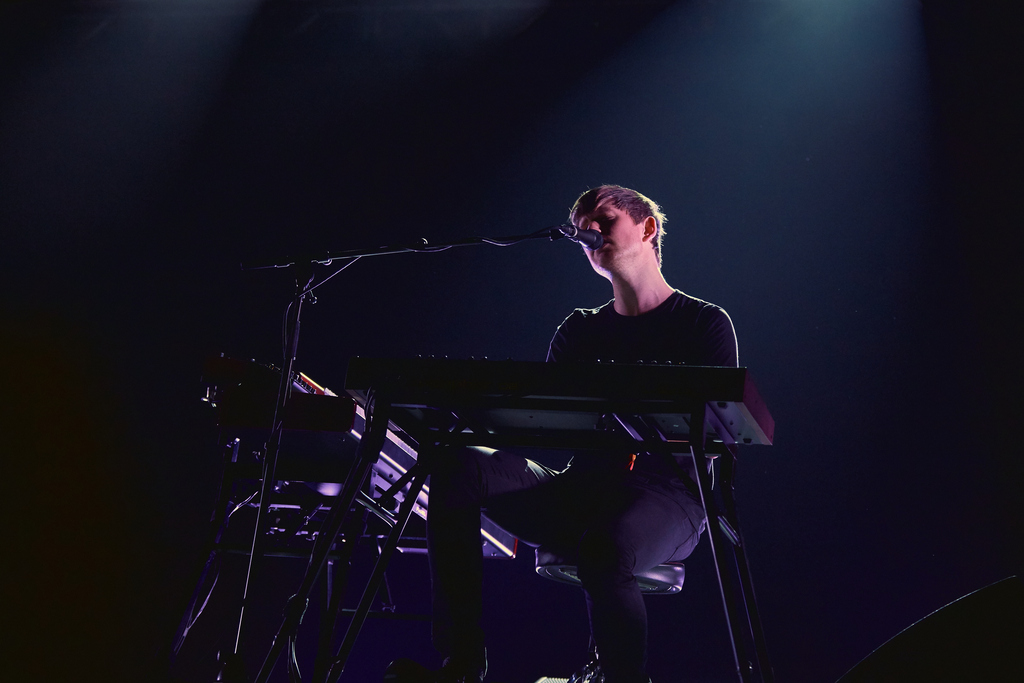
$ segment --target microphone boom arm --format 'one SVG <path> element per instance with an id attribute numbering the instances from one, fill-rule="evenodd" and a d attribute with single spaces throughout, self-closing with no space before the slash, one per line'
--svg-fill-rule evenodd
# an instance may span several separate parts
<path id="1" fill-rule="evenodd" d="M 313 263 L 328 264 L 335 260 L 357 259 L 362 257 L 404 253 L 426 253 L 444 251 L 452 248 L 485 244 L 496 246 L 509 246 L 533 239 L 548 239 L 552 242 L 567 236 L 574 241 L 580 241 L 565 231 L 569 227 L 576 231 L 575 226 L 561 225 L 541 229 L 532 233 L 501 238 L 471 237 L 434 245 L 428 243 L 426 239 L 417 244 L 395 245 L 372 248 L 322 252 L 318 254 L 311 253 L 288 256 L 275 261 L 242 262 L 241 270 L 252 270 L 290 267 L 303 263 Z"/>

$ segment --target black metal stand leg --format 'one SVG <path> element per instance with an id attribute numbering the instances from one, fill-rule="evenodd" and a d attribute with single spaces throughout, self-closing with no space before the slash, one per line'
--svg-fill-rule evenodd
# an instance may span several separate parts
<path id="1" fill-rule="evenodd" d="M 323 680 L 324 670 L 326 662 L 323 655 L 330 649 L 334 626 L 334 618 L 337 614 L 336 603 L 340 603 L 340 595 L 341 591 L 335 590 L 334 580 L 336 571 L 336 561 L 328 560 L 324 576 L 320 584 L 321 588 L 321 615 L 319 629 L 317 652 L 312 677 L 312 683 L 317 683 Z"/>
<path id="2" fill-rule="evenodd" d="M 745 652 L 745 640 L 737 618 L 736 603 L 732 583 L 723 562 L 727 541 L 719 524 L 719 510 L 713 494 L 711 481 L 706 465 L 704 438 L 705 415 L 706 405 L 702 403 L 691 411 L 690 434 L 691 448 L 699 488 L 703 506 L 707 515 L 707 528 L 721 593 L 738 676 L 741 683 L 745 683 L 751 680 L 752 668 Z"/>
<path id="3" fill-rule="evenodd" d="M 207 560 L 199 574 L 195 587 L 173 640 L 169 662 L 172 666 L 183 645 L 188 633 L 211 596 L 217 581 L 220 560 L 218 546 L 221 537 L 227 525 L 227 507 L 230 501 L 230 492 L 234 487 L 227 482 L 227 472 L 232 463 L 236 461 L 239 442 L 237 438 L 226 444 L 222 451 L 224 464 L 217 503 L 211 521 L 211 529 L 205 547 L 207 551 Z M 201 595 L 205 592 L 203 603 L 197 608 Z M 212 573 L 213 579 L 208 582 L 208 578 Z"/>
<path id="4" fill-rule="evenodd" d="M 347 558 L 341 565 L 336 561 L 329 561 L 326 574 L 321 585 L 323 592 L 322 608 L 318 638 L 318 642 L 311 683 L 321 683 L 325 680 L 328 663 L 327 653 L 330 651 L 337 618 L 341 608 L 349 565 Z"/>
<path id="5" fill-rule="evenodd" d="M 758 670 L 764 683 L 773 683 L 774 676 L 768 655 L 767 647 L 753 586 L 749 564 L 745 551 L 744 541 L 738 520 L 734 492 L 734 485 L 736 461 L 735 453 L 731 450 L 722 456 L 721 477 L 721 487 L 725 516 L 736 539 L 733 543 L 736 563 L 736 570 L 740 581 L 748 623 L 753 641 Z"/>
<path id="6" fill-rule="evenodd" d="M 343 527 L 357 494 L 380 453 L 386 438 L 390 405 L 387 401 L 377 400 L 372 410 L 367 409 L 368 424 L 359 446 L 357 458 L 314 546 L 314 550 L 302 582 L 297 592 L 288 600 L 283 621 L 273 640 L 269 651 L 255 679 L 255 683 L 266 683 L 284 647 L 286 638 L 295 633 L 303 615 L 310 595 L 325 564 L 335 539 Z"/>
<path id="7" fill-rule="evenodd" d="M 411 487 L 402 504 L 397 519 L 379 556 L 367 585 L 350 623 L 336 657 L 326 679 L 327 683 L 331 683 L 340 677 L 352 648 L 365 620 L 372 602 L 378 592 L 384 573 L 411 516 L 418 496 L 425 483 L 427 471 L 423 465 L 417 463 L 410 471 L 416 471 Z"/>
<path id="8" fill-rule="evenodd" d="M 349 571 L 351 567 L 351 558 L 357 545 L 355 541 L 344 543 L 338 557 L 328 563 L 327 571 L 322 585 L 326 594 L 323 607 L 324 611 L 321 616 L 318 647 L 312 677 L 309 683 L 325 683 L 329 669 L 334 635 L 338 617 L 341 611 L 347 585 Z M 358 525 L 353 522 L 348 529 L 342 529 L 343 538 L 358 538 L 366 527 L 367 512 Z"/>

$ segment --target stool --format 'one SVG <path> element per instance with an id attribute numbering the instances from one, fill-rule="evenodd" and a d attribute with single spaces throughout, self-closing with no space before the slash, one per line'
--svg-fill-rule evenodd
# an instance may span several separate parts
<path id="1" fill-rule="evenodd" d="M 685 570 L 683 562 L 669 562 L 635 574 L 641 592 L 648 595 L 673 594 L 680 592 L 684 582 Z M 536 572 L 540 576 L 563 583 L 580 586 L 581 583 L 577 575 L 577 566 L 558 554 L 541 547 L 536 549 Z"/>

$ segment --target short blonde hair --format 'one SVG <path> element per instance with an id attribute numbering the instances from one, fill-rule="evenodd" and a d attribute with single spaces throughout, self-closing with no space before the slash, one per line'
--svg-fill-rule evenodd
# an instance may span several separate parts
<path id="1" fill-rule="evenodd" d="M 667 220 L 657 203 L 637 191 L 617 185 L 602 185 L 584 192 L 576 201 L 569 214 L 569 220 L 575 225 L 578 217 L 589 213 L 606 200 L 616 208 L 627 213 L 636 224 L 651 216 L 655 218 L 657 225 L 657 232 L 653 245 L 660 266 L 662 262 L 661 246 L 664 233 L 664 224 Z"/>

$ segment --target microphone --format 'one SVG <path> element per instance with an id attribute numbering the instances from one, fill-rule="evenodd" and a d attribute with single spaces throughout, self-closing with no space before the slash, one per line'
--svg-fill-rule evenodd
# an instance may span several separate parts
<path id="1" fill-rule="evenodd" d="M 564 224 L 557 227 L 560 232 L 571 240 L 581 244 L 586 248 L 591 251 L 599 249 L 604 243 L 603 235 L 599 232 L 594 230 L 581 230 L 574 225 L 570 224 Z"/>

